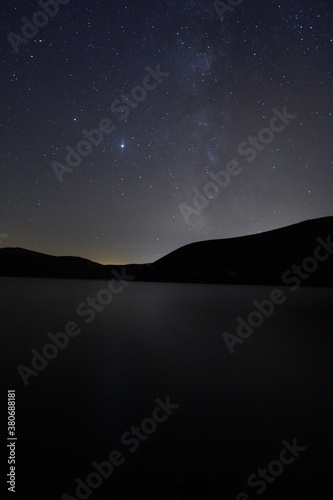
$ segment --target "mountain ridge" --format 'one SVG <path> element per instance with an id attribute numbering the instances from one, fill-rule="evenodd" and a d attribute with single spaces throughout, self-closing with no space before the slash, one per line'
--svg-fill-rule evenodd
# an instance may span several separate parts
<path id="1" fill-rule="evenodd" d="M 69 256 L 54 256 L 17 247 L 0 249 L 0 276 L 60 278 L 81 279 L 109 279 L 113 277 L 112 271 L 125 271 L 137 281 L 150 281 L 202 283 L 255 284 L 281 284 L 281 276 L 294 265 L 301 265 L 304 260 L 313 258 L 314 252 L 318 245 L 318 237 L 325 243 L 325 238 L 329 243 L 333 229 L 333 217 L 324 217 L 317 219 L 311 219 L 281 228 L 270 230 L 262 233 L 231 238 L 209 240 L 190 243 L 173 251 L 154 262 L 149 264 L 107 265 L 97 263 L 81 257 Z M 317 270 L 303 283 L 317 286 L 333 286 L 333 259 L 326 259 L 319 264 Z"/>

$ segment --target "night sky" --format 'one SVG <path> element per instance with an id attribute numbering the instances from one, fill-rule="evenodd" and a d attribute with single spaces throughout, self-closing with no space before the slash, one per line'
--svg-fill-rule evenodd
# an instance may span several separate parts
<path id="1" fill-rule="evenodd" d="M 56 255 L 78 255 L 103 263 L 151 262 L 182 245 L 196 241 L 257 233 L 312 218 L 333 215 L 333 125 L 332 120 L 333 0 L 255 0 L 233 1 L 234 7 L 215 9 L 213 1 L 187 0 L 156 1 L 72 0 L 59 6 L 58 15 L 37 15 L 37 24 L 44 24 L 35 35 L 31 25 L 26 32 L 31 39 L 19 39 L 13 34 L 22 36 L 23 16 L 31 22 L 35 13 L 42 10 L 37 1 L 9 0 L 1 4 L 2 37 L 1 42 L 1 134 L 0 233 L 9 236 L 0 240 L 0 246 L 16 246 Z M 211 173 L 226 170 L 228 164 L 238 171 L 215 197 L 212 186 L 205 198 L 197 196 L 212 179 Z M 81 157 L 76 156 L 77 166 L 71 169 L 66 162 L 67 146 L 76 150 L 79 142 L 86 140 L 82 131 L 100 130 L 102 121 L 105 128 L 91 139 L 98 145 L 80 144 Z M 292 119 L 281 131 L 282 121 L 274 122 L 280 132 L 268 133 L 272 118 L 285 108 Z M 256 149 L 244 154 L 249 137 L 256 138 L 260 132 L 266 143 L 256 142 Z M 194 211 L 187 222 L 181 208 Z M 152 76 L 157 69 L 163 76 Z"/>

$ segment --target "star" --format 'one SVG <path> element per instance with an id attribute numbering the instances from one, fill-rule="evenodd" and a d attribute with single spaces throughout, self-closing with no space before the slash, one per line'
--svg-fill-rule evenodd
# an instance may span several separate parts
<path id="1" fill-rule="evenodd" d="M 5 157 L 0 163 L 5 182 L 0 183 L 0 195 L 7 209 L 0 212 L 0 234 L 9 224 L 22 247 L 33 248 L 35 244 L 46 253 L 70 254 L 76 245 L 78 254 L 91 257 L 89 248 L 97 230 L 113 233 L 114 241 L 128 243 L 128 253 L 109 257 L 121 261 L 147 261 L 178 247 L 198 240 L 237 236 L 271 229 L 333 212 L 332 191 L 333 169 L 331 140 L 333 127 L 330 99 L 331 68 L 328 62 L 332 45 L 330 22 L 333 12 L 332 0 L 321 0 L 320 5 L 306 8 L 306 0 L 270 3 L 270 10 L 252 7 L 251 2 L 194 2 L 160 2 L 160 13 L 152 9 L 149 0 L 140 1 L 140 16 L 132 16 L 127 5 L 111 10 L 106 0 L 101 0 L 93 7 L 81 1 L 74 10 L 70 5 L 59 7 L 62 29 L 49 18 L 48 27 L 33 27 L 33 9 L 26 13 L 32 38 L 9 40 L 3 58 L 7 70 L 3 84 L 4 104 L 0 105 L 6 121 L 0 120 L 0 131 L 6 130 Z M 274 137 L 268 132 L 275 108 L 286 117 L 295 114 L 299 117 L 288 124 L 273 121 Z M 11 8 L 7 6 L 2 9 L 13 32 L 20 33 L 20 15 L 13 24 Z M 95 257 L 108 254 L 109 249 L 103 237 L 96 241 Z M 247 148 L 248 137 L 260 136 L 266 143 Z M 36 24 L 43 24 L 46 13 L 35 16 Z M 45 227 L 49 228 L 47 239 L 41 237 Z M 23 230 L 25 222 L 31 231 Z"/>

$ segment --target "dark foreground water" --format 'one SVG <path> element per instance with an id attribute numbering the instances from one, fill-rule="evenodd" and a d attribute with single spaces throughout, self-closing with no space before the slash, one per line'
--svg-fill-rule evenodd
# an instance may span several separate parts
<path id="1" fill-rule="evenodd" d="M 89 297 L 93 298 L 108 284 L 101 282 L 19 279 L 1 279 L 1 367 L 4 373 L 2 397 L 5 403 L 7 389 L 16 389 L 16 498 L 44 500 L 82 498 L 119 500 L 201 498 L 238 499 L 320 500 L 331 497 L 331 477 L 333 458 L 332 418 L 333 290 L 309 288 L 292 292 L 287 288 L 283 289 L 286 299 L 243 344 L 236 344 L 234 355 L 230 352 L 222 335 L 226 331 L 235 335 L 238 315 L 246 319 L 255 308 L 252 301 L 267 299 L 273 287 L 132 283 L 101 311 L 79 316 L 76 308 Z M 63 332 L 67 322 L 76 322 L 81 332 L 45 366 L 26 375 L 26 386 L 17 369 L 18 364 L 31 369 L 32 348 L 40 353 L 50 341 L 47 333 Z M 198 482 L 187 497 L 174 491 L 173 484 L 184 481 L 203 481 L 220 483 L 214 496 L 206 485 L 200 497 Z M 112 457 L 116 464 L 113 469 L 104 464 L 104 479 L 93 466 L 110 460 L 110 454 L 116 450 Z M 292 446 L 294 439 L 302 450 L 282 453 L 286 462 L 282 467 L 279 457 L 288 442 Z M 84 481 L 89 477 L 91 488 L 76 490 L 76 477 Z M 269 467 L 267 479 L 258 478 L 258 469 Z M 155 408 L 168 401 L 173 406 L 168 410 Z M 4 477 L 8 464 L 2 470 L 2 487 L 6 489 Z M 50 348 L 48 355 L 56 355 L 56 348 Z M 252 485 L 247 484 L 252 475 Z"/>

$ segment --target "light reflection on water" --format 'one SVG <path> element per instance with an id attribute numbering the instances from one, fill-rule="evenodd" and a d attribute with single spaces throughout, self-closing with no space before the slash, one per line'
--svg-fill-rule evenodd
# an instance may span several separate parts
<path id="1" fill-rule="evenodd" d="M 252 301 L 267 299 L 273 287 L 132 283 L 88 324 L 76 314 L 77 305 L 89 297 L 94 297 L 107 283 L 82 281 L 1 279 L 2 335 L 4 346 L 2 365 L 8 375 L 7 385 L 16 388 L 20 423 L 22 467 L 21 479 L 27 489 L 35 487 L 32 470 L 40 465 L 40 456 L 47 456 L 39 488 L 50 498 L 58 498 L 66 491 L 73 494 L 75 476 L 86 477 L 92 461 L 105 459 L 112 450 L 119 448 L 122 433 L 151 415 L 155 399 L 170 396 L 172 402 L 181 405 L 180 409 L 146 441 L 102 488 L 94 493 L 95 498 L 159 498 L 157 493 L 163 485 L 186 479 L 206 479 L 224 482 L 227 498 L 235 498 L 240 491 L 246 491 L 246 480 L 251 473 L 274 458 L 280 450 L 282 440 L 296 438 L 310 450 L 295 468 L 298 472 L 293 475 L 290 471 L 265 493 L 265 498 L 286 498 L 291 490 L 295 499 L 302 497 L 307 475 L 318 476 L 317 483 L 323 482 L 330 459 L 332 364 L 332 289 L 301 289 L 294 293 L 284 288 L 287 299 L 242 345 L 236 345 L 234 355 L 230 354 L 222 337 L 225 331 L 235 333 L 238 315 L 245 319 L 254 308 Z M 31 376 L 28 388 L 24 386 L 16 370 L 18 364 L 29 365 L 31 348 L 41 349 L 48 341 L 46 334 L 60 332 L 68 321 L 77 321 L 82 331 L 37 377 Z M 50 495 L 49 486 L 51 479 L 55 489 Z"/>

